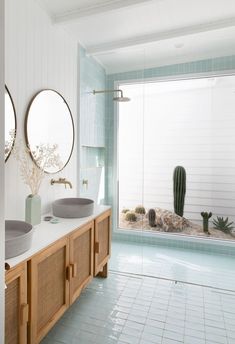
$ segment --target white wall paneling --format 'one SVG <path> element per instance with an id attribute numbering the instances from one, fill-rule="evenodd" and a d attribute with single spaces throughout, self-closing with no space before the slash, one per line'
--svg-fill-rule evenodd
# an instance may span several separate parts
<path id="1" fill-rule="evenodd" d="M 0 196 L 0 267 L 1 265 L 0 274 L 0 343 L 4 343 L 4 282 L 4 278 L 5 280 L 3 265 L 4 267 L 5 255 L 5 244 L 4 246 L 5 238 L 4 211 L 4 161 L 5 157 L 4 150 L 5 145 L 4 138 L 4 0 L 0 0 L 0 124 L 1 122 L 0 129 L 0 191 L 1 189 Z"/>
<path id="2" fill-rule="evenodd" d="M 12 95 L 16 109 L 18 125 L 17 137 L 24 140 L 24 120 L 27 107 L 30 100 L 35 93 L 44 88 L 51 88 L 61 93 L 68 103 L 72 112 L 76 129 L 77 121 L 77 43 L 66 33 L 62 27 L 57 27 L 53 25 L 47 13 L 39 6 L 37 2 L 30 0 L 7 0 L 6 5 L 6 83 Z M 25 197 L 30 193 L 28 187 L 23 184 L 18 167 L 12 155 L 6 165 L 6 217 L 11 219 L 15 218 L 20 219 L 24 218 Z M 50 210 L 51 201 L 59 197 L 66 197 L 76 195 L 77 173 L 76 142 L 75 143 L 74 152 L 69 163 L 63 171 L 57 175 L 53 175 L 53 179 L 60 176 L 65 177 L 73 183 L 73 190 L 65 189 L 63 185 L 57 185 L 51 186 L 49 183 L 51 176 L 46 177 L 43 183 L 39 193 L 42 199 L 42 211 L 46 212 Z"/>

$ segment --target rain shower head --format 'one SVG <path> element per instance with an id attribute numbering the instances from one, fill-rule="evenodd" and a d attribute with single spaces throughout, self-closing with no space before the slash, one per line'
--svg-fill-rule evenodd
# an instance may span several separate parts
<path id="1" fill-rule="evenodd" d="M 130 98 L 121 96 L 122 97 L 114 97 L 113 99 L 114 101 L 123 102 L 129 102 L 131 99 Z"/>
<path id="2" fill-rule="evenodd" d="M 127 102 L 131 100 L 130 98 L 126 97 L 123 96 L 123 91 L 118 89 L 114 90 L 101 90 L 99 91 L 93 90 L 93 93 L 94 95 L 100 93 L 116 93 L 120 92 L 121 93 L 120 96 L 114 97 L 113 99 L 114 101 L 123 102 Z"/>

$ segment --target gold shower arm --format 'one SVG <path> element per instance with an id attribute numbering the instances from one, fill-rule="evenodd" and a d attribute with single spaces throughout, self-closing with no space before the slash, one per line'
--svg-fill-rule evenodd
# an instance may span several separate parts
<path id="1" fill-rule="evenodd" d="M 98 90 L 100 91 L 93 90 L 93 93 L 94 95 L 100 93 L 109 93 L 120 92 L 121 94 L 122 99 L 123 97 L 123 91 L 119 89 L 116 89 L 112 90 Z"/>

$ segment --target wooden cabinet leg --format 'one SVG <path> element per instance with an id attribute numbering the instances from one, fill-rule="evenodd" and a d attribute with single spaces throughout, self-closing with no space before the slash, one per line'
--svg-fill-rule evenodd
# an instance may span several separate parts
<path id="1" fill-rule="evenodd" d="M 106 263 L 103 268 L 102 271 L 101 270 L 98 274 L 99 277 L 106 278 L 108 277 L 108 263 Z"/>

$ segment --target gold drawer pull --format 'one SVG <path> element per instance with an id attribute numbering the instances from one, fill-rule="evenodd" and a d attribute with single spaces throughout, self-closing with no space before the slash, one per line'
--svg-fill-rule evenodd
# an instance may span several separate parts
<path id="1" fill-rule="evenodd" d="M 72 276 L 74 279 L 77 275 L 77 265 L 78 264 L 75 263 L 71 264 L 72 270 Z"/>
<path id="2" fill-rule="evenodd" d="M 21 317 L 20 315 L 21 320 L 21 324 L 23 325 L 28 322 L 29 318 L 29 305 L 27 304 L 22 304 L 21 307 Z"/>
<path id="3" fill-rule="evenodd" d="M 95 253 L 99 254 L 100 252 L 100 247 L 99 242 L 96 242 L 95 245 Z"/>

